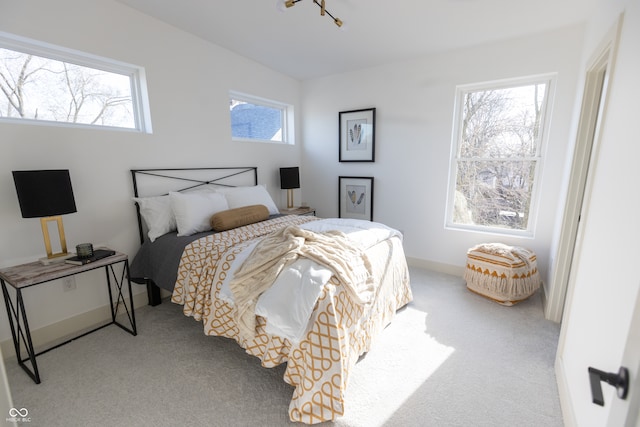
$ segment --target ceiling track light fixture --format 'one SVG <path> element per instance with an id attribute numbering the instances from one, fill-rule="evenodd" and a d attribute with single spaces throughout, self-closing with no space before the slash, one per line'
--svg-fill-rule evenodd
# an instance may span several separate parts
<path id="1" fill-rule="evenodd" d="M 343 27 L 343 21 L 339 18 L 338 18 L 333 15 L 326 9 L 325 4 L 325 0 L 312 0 L 320 9 L 320 15 L 323 16 L 328 15 L 334 22 L 338 27 Z M 293 7 L 294 5 L 303 0 L 284 0 L 284 5 L 288 8 Z"/>

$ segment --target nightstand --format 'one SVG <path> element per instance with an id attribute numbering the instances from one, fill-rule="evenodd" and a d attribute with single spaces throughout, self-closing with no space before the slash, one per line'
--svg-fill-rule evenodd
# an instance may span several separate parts
<path id="1" fill-rule="evenodd" d="M 40 355 L 107 326 L 114 324 L 135 336 L 137 335 L 131 285 L 129 278 L 129 269 L 128 258 L 126 254 L 116 252 L 115 254 L 84 265 L 75 265 L 64 263 L 56 263 L 45 265 L 37 261 L 30 263 L 0 269 L 0 280 L 18 363 L 33 380 L 38 385 L 41 381 L 36 360 L 36 356 Z M 112 321 L 40 352 L 35 352 L 27 319 L 27 315 L 22 294 L 23 289 L 36 287 L 56 280 L 104 267 L 106 274 L 106 279 L 109 295 Z M 121 304 L 123 308 L 122 314 L 127 316 L 130 328 L 116 321 Z M 128 306 L 123 294 L 123 286 L 127 282 L 129 303 Z M 15 301 L 11 298 L 7 284 L 15 290 Z M 121 274 L 116 274 L 114 267 L 118 264 L 122 264 Z M 114 283 L 117 296 L 115 302 L 113 298 L 112 283 Z M 31 369 L 24 362 L 30 361 Z M 25 350 L 27 357 L 21 356 Z"/>
<path id="2" fill-rule="evenodd" d="M 316 214 L 315 208 L 307 207 L 298 207 L 296 208 L 288 209 L 284 209 L 280 211 L 281 214 L 286 215 L 300 215 L 315 216 Z"/>

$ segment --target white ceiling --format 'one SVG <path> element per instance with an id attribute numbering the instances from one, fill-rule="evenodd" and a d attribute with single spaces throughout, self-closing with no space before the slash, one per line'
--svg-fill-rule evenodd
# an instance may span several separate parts
<path id="1" fill-rule="evenodd" d="M 124 4 L 295 78 L 302 80 L 428 55 L 432 53 L 531 34 L 583 22 L 593 6 L 594 0 L 402 0 L 391 1 L 371 0 L 326 0 L 326 9 L 345 22 L 345 30 L 339 29 L 328 16 L 320 17 L 320 8 L 310 0 L 303 0 L 281 13 L 276 6 L 277 0 L 117 0 Z"/>

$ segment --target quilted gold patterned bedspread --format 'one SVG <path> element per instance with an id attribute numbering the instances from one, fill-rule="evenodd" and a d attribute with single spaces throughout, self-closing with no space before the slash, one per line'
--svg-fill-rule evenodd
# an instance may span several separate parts
<path id="1" fill-rule="evenodd" d="M 171 302 L 183 305 L 184 314 L 202 322 L 205 334 L 233 338 L 250 354 L 259 358 L 265 367 L 274 367 L 287 361 L 284 380 L 295 388 L 289 408 L 290 420 L 310 424 L 333 420 L 344 414 L 344 398 L 350 373 L 360 356 L 369 350 L 375 338 L 392 319 L 397 310 L 412 300 L 408 271 L 401 240 L 395 236 L 368 249 L 367 254 L 375 271 L 374 277 L 380 277 L 373 303 L 366 306 L 356 303 L 334 275 L 324 288 L 313 311 L 305 337 L 298 344 L 292 344 L 288 339 L 265 333 L 266 319 L 256 315 L 256 328 L 254 337 L 242 339 L 239 333 L 232 306 L 219 298 L 220 289 L 233 261 L 249 241 L 289 225 L 297 225 L 318 219 L 312 216 L 285 216 L 207 236 L 192 243 L 186 247 L 181 259 L 176 283 Z"/>

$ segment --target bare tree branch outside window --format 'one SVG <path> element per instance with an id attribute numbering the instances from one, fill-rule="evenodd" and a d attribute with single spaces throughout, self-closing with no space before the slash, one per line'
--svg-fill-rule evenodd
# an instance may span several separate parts
<path id="1" fill-rule="evenodd" d="M 532 195 L 540 152 L 540 140 L 543 106 L 545 105 L 548 82 L 507 88 L 464 92 L 458 144 L 458 154 L 455 161 L 456 173 L 456 182 L 453 215 L 453 223 L 517 230 L 526 230 L 529 225 Z"/>
<path id="2" fill-rule="evenodd" d="M 0 47 L 0 117 L 17 118 L 129 128 L 136 128 L 130 76 L 110 72 L 6 49 Z"/>

